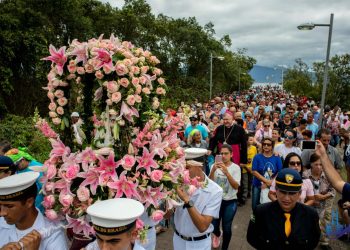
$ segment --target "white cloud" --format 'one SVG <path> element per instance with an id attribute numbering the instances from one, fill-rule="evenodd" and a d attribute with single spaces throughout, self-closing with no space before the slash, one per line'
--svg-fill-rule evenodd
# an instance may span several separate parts
<path id="1" fill-rule="evenodd" d="M 211 0 L 147 0 L 156 16 L 161 13 L 174 18 L 195 17 L 202 26 L 209 22 L 213 23 L 218 39 L 226 34 L 230 35 L 232 42 L 232 51 L 241 48 L 247 48 L 249 55 L 257 59 L 259 65 L 271 66 L 280 64 L 293 65 L 296 58 L 301 58 L 308 63 L 325 60 L 328 31 L 328 27 L 317 27 L 311 31 L 300 31 L 296 28 L 299 24 L 307 22 L 320 23 L 329 23 L 330 13 L 335 13 L 331 52 L 331 56 L 337 54 L 350 53 L 350 16 L 347 12 L 350 8 L 350 0 L 323 1 L 317 0 L 263 0 L 223 0 L 219 1 Z M 121 0 L 102 0 L 103 3 L 108 1 L 111 5 L 120 7 L 125 3 Z"/>

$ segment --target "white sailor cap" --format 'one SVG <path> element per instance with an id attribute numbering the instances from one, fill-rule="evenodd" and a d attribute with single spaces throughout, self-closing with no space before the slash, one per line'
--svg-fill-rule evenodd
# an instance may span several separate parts
<path id="1" fill-rule="evenodd" d="M 87 208 L 87 213 L 90 215 L 93 226 L 96 232 L 101 234 L 108 235 L 115 235 L 123 233 L 129 230 L 134 227 L 137 218 L 138 218 L 143 214 L 144 210 L 144 206 L 138 201 L 132 199 L 124 198 L 115 198 L 117 199 L 112 199 L 100 201 L 97 202 Z"/>
<path id="2" fill-rule="evenodd" d="M 77 112 L 72 112 L 71 117 L 80 117 L 79 113 Z"/>
<path id="3" fill-rule="evenodd" d="M 34 185 L 40 174 L 37 172 L 25 172 L 6 177 L 0 180 L 0 201 L 18 200 L 25 196 L 27 194 L 34 191 L 32 189 L 36 190 L 36 185 Z"/>

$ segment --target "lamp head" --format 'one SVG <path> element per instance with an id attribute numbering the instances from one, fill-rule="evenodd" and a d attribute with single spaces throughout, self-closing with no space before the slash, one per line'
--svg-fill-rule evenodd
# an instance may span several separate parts
<path id="1" fill-rule="evenodd" d="M 217 56 L 219 57 L 215 57 L 220 60 L 221 60 L 221 61 L 225 59 L 223 56 Z"/>
<path id="2" fill-rule="evenodd" d="M 302 24 L 296 27 L 300 30 L 310 30 L 314 29 L 315 25 L 316 24 L 310 23 L 304 23 L 306 24 Z"/>

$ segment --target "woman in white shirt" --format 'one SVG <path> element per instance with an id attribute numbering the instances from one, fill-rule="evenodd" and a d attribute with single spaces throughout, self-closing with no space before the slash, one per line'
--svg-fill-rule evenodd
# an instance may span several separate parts
<path id="1" fill-rule="evenodd" d="M 218 185 L 222 187 L 223 191 L 222 203 L 221 204 L 219 218 L 213 220 L 212 224 L 214 225 L 213 238 L 212 244 L 214 248 L 218 248 L 220 244 L 221 233 L 220 230 L 220 222 L 222 219 L 223 239 L 222 249 L 224 250 L 228 249 L 232 234 L 232 222 L 234 217 L 237 210 L 237 193 L 241 178 L 241 170 L 239 166 L 235 164 L 231 161 L 232 149 L 230 145 L 224 144 L 221 149 L 220 153 L 222 158 L 222 161 L 217 160 L 214 164 L 209 176 L 209 178 L 215 181 Z"/>
<path id="2" fill-rule="evenodd" d="M 282 160 L 286 159 L 286 157 L 288 154 L 293 152 L 301 156 L 301 149 L 293 145 L 296 143 L 297 135 L 296 131 L 292 129 L 287 129 L 284 133 L 284 141 L 283 143 L 278 145 L 274 148 L 274 152 L 276 153 L 284 159 Z"/>

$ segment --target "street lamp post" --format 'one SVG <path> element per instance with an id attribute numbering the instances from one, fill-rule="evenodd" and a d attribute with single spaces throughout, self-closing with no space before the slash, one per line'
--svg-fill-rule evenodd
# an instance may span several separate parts
<path id="1" fill-rule="evenodd" d="M 212 98 L 212 75 L 213 67 L 213 63 L 212 63 L 214 58 L 221 60 L 224 60 L 224 57 L 220 56 L 213 56 L 212 52 L 211 54 L 210 52 L 210 101 Z"/>
<path id="2" fill-rule="evenodd" d="M 330 51 L 332 34 L 333 24 L 334 15 L 335 14 L 331 13 L 330 18 L 330 23 L 328 24 L 314 24 L 312 23 L 302 24 L 297 27 L 300 30 L 311 30 L 315 27 L 318 26 L 329 27 L 329 31 L 327 47 L 326 61 L 325 66 L 323 80 L 323 84 L 321 102 L 320 118 L 318 122 L 319 123 L 319 127 L 322 128 L 323 115 L 324 111 L 325 102 L 326 92 L 328 81 L 328 75 L 329 63 Z"/>

